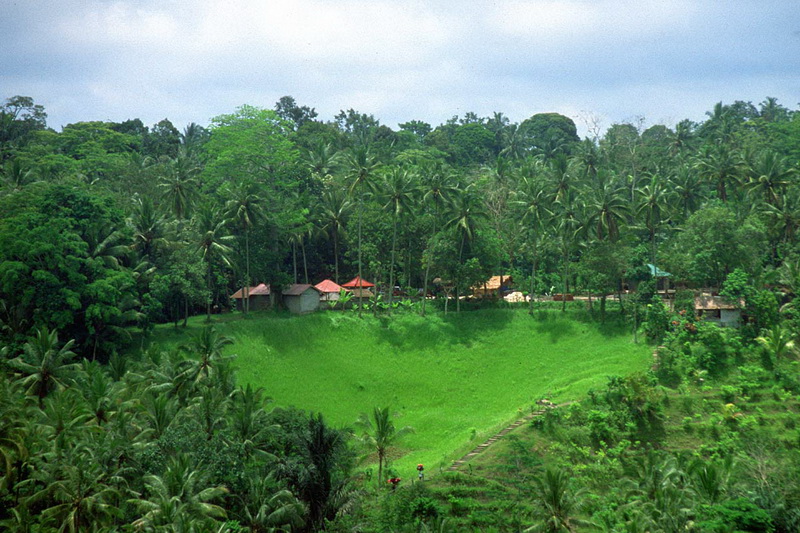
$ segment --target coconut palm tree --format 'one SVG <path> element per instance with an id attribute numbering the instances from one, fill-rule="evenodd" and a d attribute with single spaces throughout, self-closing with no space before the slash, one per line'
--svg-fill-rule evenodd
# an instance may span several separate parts
<path id="1" fill-rule="evenodd" d="M 697 210 L 705 198 L 705 191 L 702 183 L 699 179 L 693 168 L 687 165 L 681 165 L 677 169 L 668 179 L 669 187 L 672 190 L 680 210 L 680 216 L 684 219 L 688 218 L 690 214 Z M 676 215 L 675 210 L 672 215 Z"/>
<path id="2" fill-rule="evenodd" d="M 703 145 L 695 163 L 694 168 L 700 176 L 715 187 L 719 199 L 725 203 L 728 199 L 728 193 L 731 188 L 739 185 L 742 171 L 742 161 L 738 153 L 727 144 Z"/>
<path id="3" fill-rule="evenodd" d="M 581 492 L 572 490 L 569 475 L 564 469 L 547 468 L 541 476 L 535 479 L 536 493 L 535 498 L 536 514 L 543 522 L 526 530 L 527 531 L 562 532 L 562 531 L 573 532 L 580 526 L 589 525 L 575 516 L 581 504 L 582 498 Z"/>
<path id="4" fill-rule="evenodd" d="M 398 219 L 403 215 L 410 212 L 415 195 L 418 190 L 417 183 L 417 177 L 408 170 L 398 167 L 394 167 L 389 172 L 384 174 L 378 188 L 380 196 L 384 202 L 383 208 L 389 210 L 392 214 L 392 246 L 390 264 L 390 274 L 388 298 L 388 302 L 390 309 L 392 304 L 395 282 L 395 275 Z"/>
<path id="5" fill-rule="evenodd" d="M 652 175 L 649 183 L 639 189 L 639 202 L 636 210 L 636 214 L 643 217 L 644 224 L 648 231 L 651 243 L 651 264 L 656 265 L 657 256 L 656 239 L 658 230 L 667 218 L 666 214 L 669 203 L 669 198 L 668 193 L 662 182 L 657 175 Z"/>
<path id="6" fill-rule="evenodd" d="M 235 356 L 223 356 L 224 347 L 233 343 L 230 338 L 220 335 L 213 326 L 205 326 L 199 334 L 193 337 L 191 341 L 184 345 L 182 349 L 195 357 L 184 361 L 179 366 L 186 380 L 195 385 L 203 381 L 207 381 L 215 376 L 223 366 L 227 365 Z"/>
<path id="7" fill-rule="evenodd" d="M 128 224 L 132 231 L 133 240 L 131 247 L 141 257 L 152 263 L 155 253 L 161 248 L 166 246 L 169 242 L 165 235 L 164 217 L 157 212 L 151 197 L 136 197 L 134 199 L 132 213 L 128 220 Z"/>
<path id="8" fill-rule="evenodd" d="M 315 210 L 318 216 L 318 222 L 320 230 L 326 234 L 333 241 L 334 249 L 335 276 L 334 281 L 339 284 L 339 248 L 340 240 L 346 230 L 348 221 L 352 211 L 353 204 L 346 194 L 341 190 L 337 188 L 333 188 L 324 191 Z"/>
<path id="9" fill-rule="evenodd" d="M 213 502 L 229 491 L 223 487 L 213 487 L 208 485 L 201 471 L 193 466 L 188 455 L 180 454 L 169 460 L 167 467 L 162 475 L 148 475 L 144 477 L 145 492 L 137 498 L 131 500 L 140 510 L 140 516 L 132 524 L 135 529 L 159 530 L 165 526 L 174 526 L 180 518 L 195 521 L 199 530 L 209 531 L 215 529 L 216 520 L 226 518 L 226 513 L 223 507 Z"/>
<path id="10" fill-rule="evenodd" d="M 211 303 L 213 299 L 213 295 L 211 279 L 212 270 L 215 260 L 226 266 L 231 266 L 230 255 L 232 250 L 230 246 L 234 238 L 226 232 L 226 222 L 220 209 L 215 204 L 207 203 L 202 205 L 196 214 L 194 223 L 197 234 L 196 248 L 206 265 L 207 273 L 207 322 L 211 321 Z"/>
<path id="11" fill-rule="evenodd" d="M 598 240 L 606 240 L 615 241 L 619 238 L 621 226 L 626 222 L 630 212 L 629 205 L 627 201 L 625 186 L 617 180 L 605 181 L 601 186 L 588 188 L 585 192 L 586 226 L 593 229 Z"/>
<path id="12" fill-rule="evenodd" d="M 455 230 L 459 243 L 459 251 L 458 258 L 459 264 L 463 264 L 464 248 L 476 238 L 478 228 L 487 218 L 483 203 L 473 187 L 468 186 L 453 197 L 449 210 L 445 228 Z M 457 311 L 460 311 L 460 298 L 458 298 L 458 282 L 456 288 L 456 297 Z"/>
<path id="13" fill-rule="evenodd" d="M 200 168 L 190 156 L 182 148 L 176 158 L 168 163 L 166 170 L 166 174 L 162 177 L 159 185 L 164 191 L 164 198 L 170 207 L 177 220 L 182 221 L 188 216 L 198 196 L 198 183 L 195 177 L 200 173 Z"/>
<path id="14" fill-rule="evenodd" d="M 543 233 L 546 221 L 553 215 L 549 209 L 551 196 L 548 191 L 547 183 L 540 176 L 530 173 L 522 176 L 518 187 L 514 194 L 514 203 L 523 210 L 521 222 L 526 228 L 532 250 L 531 280 L 529 306 L 529 313 L 533 313 L 534 302 L 536 298 L 535 291 L 535 283 L 539 244 Z"/>
<path id="15" fill-rule="evenodd" d="M 370 152 L 367 146 L 360 145 L 353 148 L 345 155 L 345 164 L 350 182 L 349 193 L 351 197 L 355 196 L 357 200 L 358 224 L 358 278 L 363 280 L 362 241 L 362 225 L 364 196 L 374 188 L 374 179 L 380 164 Z M 362 311 L 362 291 L 359 291 L 359 318 Z"/>
<path id="16" fill-rule="evenodd" d="M 405 426 L 400 429 L 396 429 L 388 406 L 383 408 L 374 407 L 371 416 L 363 412 L 355 423 L 364 430 L 360 439 L 378 456 L 378 475 L 377 479 L 379 484 L 383 482 L 383 469 L 389 449 L 399 440 L 406 435 L 415 431 L 411 426 Z"/>
<path id="17" fill-rule="evenodd" d="M 46 472 L 40 472 L 46 483 L 43 488 L 26 499 L 26 505 L 31 506 L 43 502 L 45 507 L 41 512 L 42 522 L 55 526 L 60 531 L 74 533 L 93 530 L 97 527 L 111 524 L 113 519 L 121 514 L 119 507 L 113 503 L 118 499 L 119 492 L 113 485 L 116 476 L 109 476 L 98 464 L 90 447 L 80 446 L 71 453 L 69 459 L 57 462 L 45 467 Z"/>
<path id="18" fill-rule="evenodd" d="M 422 200 L 432 211 L 432 225 L 431 236 L 428 241 L 428 247 L 437 232 L 440 215 L 451 202 L 453 197 L 459 192 L 456 180 L 453 174 L 441 168 L 430 167 L 423 170 L 421 182 Z M 425 269 L 421 315 L 425 315 L 425 304 L 427 297 L 431 261 L 427 259 Z"/>
<path id="19" fill-rule="evenodd" d="M 80 373 L 80 364 L 68 362 L 77 355 L 70 350 L 74 344 L 74 339 L 59 347 L 57 331 L 44 328 L 36 330 L 36 336 L 24 345 L 22 354 L 9 362 L 9 366 L 21 375 L 20 382 L 28 394 L 36 396 L 39 402 L 39 406 L 43 407 L 43 400 L 52 392 L 69 386 Z"/>
<path id="20" fill-rule="evenodd" d="M 249 476 L 245 493 L 239 496 L 240 504 L 240 510 L 239 523 L 253 532 L 261 531 L 265 532 L 274 531 L 299 531 L 304 524 L 305 507 L 290 491 L 283 487 L 271 474 L 265 477 L 259 476 Z"/>
<path id="21" fill-rule="evenodd" d="M 250 266 L 250 249 L 249 234 L 254 226 L 264 219 L 264 212 L 261 204 L 262 200 L 258 195 L 256 185 L 251 182 L 243 182 L 230 191 L 231 197 L 226 203 L 225 207 L 226 211 L 225 215 L 231 224 L 241 229 L 244 235 L 245 260 L 244 300 L 243 305 L 245 314 L 249 314 L 249 291 L 251 283 Z"/>
<path id="22" fill-rule="evenodd" d="M 763 150 L 747 165 L 748 185 L 750 190 L 761 195 L 765 202 L 772 206 L 778 206 L 781 202 L 787 186 L 792 182 L 792 178 L 797 174 L 797 170 L 790 167 L 786 159 L 772 150 Z"/>
<path id="23" fill-rule="evenodd" d="M 784 359 L 792 359 L 796 358 L 798 354 L 798 350 L 790 332 L 781 325 L 775 325 L 772 329 L 763 331 L 761 336 L 755 339 L 777 363 Z"/>

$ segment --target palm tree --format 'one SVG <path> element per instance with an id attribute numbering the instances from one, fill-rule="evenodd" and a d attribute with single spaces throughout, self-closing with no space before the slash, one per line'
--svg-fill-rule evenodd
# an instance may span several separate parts
<path id="1" fill-rule="evenodd" d="M 258 195 L 254 183 L 246 182 L 240 184 L 231 191 L 231 197 L 226 204 L 226 216 L 233 225 L 241 228 L 244 234 L 246 273 L 244 287 L 244 313 L 249 314 L 249 289 L 251 284 L 250 265 L 250 255 L 249 234 L 251 229 L 265 217 L 261 204 L 261 199 Z"/>
<path id="2" fill-rule="evenodd" d="M 203 204 L 196 215 L 195 224 L 198 235 L 196 247 L 207 267 L 207 322 L 211 320 L 212 285 L 211 280 L 212 269 L 215 259 L 226 266 L 230 266 L 230 258 L 231 249 L 229 245 L 234 238 L 225 231 L 225 221 L 219 208 L 214 204 Z"/>
<path id="3" fill-rule="evenodd" d="M 156 212 L 152 197 L 135 197 L 132 213 L 128 221 L 133 233 L 132 249 L 138 253 L 140 257 L 152 262 L 153 256 L 158 249 L 166 245 L 168 241 L 165 237 L 164 219 L 162 215 Z"/>
<path id="4" fill-rule="evenodd" d="M 755 339 L 767 352 L 777 362 L 784 359 L 792 359 L 797 357 L 798 351 L 795 343 L 790 332 L 781 325 L 776 325 L 770 330 L 763 331 L 761 336 Z"/>
<path id="5" fill-rule="evenodd" d="M 619 238 L 621 225 L 626 221 L 629 214 L 629 210 L 625 187 L 616 180 L 610 180 L 595 188 L 590 188 L 585 203 L 587 213 L 586 226 L 594 229 L 597 239 L 615 241 Z"/>
<path id="6" fill-rule="evenodd" d="M 583 521 L 576 518 L 575 514 L 581 503 L 581 493 L 573 491 L 570 486 L 570 476 L 566 471 L 552 468 L 547 468 L 541 477 L 535 479 L 536 493 L 536 508 L 537 516 L 542 519 L 542 523 L 525 531 L 533 531 L 558 532 L 565 531 L 572 532 L 577 530 L 578 526 L 588 525 Z"/>
<path id="7" fill-rule="evenodd" d="M 104 525 L 111 525 L 112 519 L 122 514 L 115 503 L 120 492 L 110 484 L 116 479 L 104 472 L 96 460 L 90 447 L 82 446 L 71 454 L 70 460 L 59 461 L 47 469 L 45 487 L 25 500 L 28 506 L 46 501 L 48 506 L 40 512 L 44 524 L 51 524 L 62 532 L 77 533 L 92 530 L 96 527 Z"/>
<path id="8" fill-rule="evenodd" d="M 453 175 L 440 168 L 434 168 L 424 170 L 422 177 L 421 189 L 423 192 L 423 202 L 433 209 L 433 221 L 432 225 L 431 236 L 428 241 L 429 246 L 437 232 L 440 214 L 451 202 L 453 197 L 459 190 Z M 423 297 L 421 313 L 424 317 L 425 311 L 425 304 L 427 297 L 431 261 L 427 259 L 424 277 Z"/>
<path id="9" fill-rule="evenodd" d="M 334 282 L 339 283 L 339 245 L 340 239 L 345 231 L 352 209 L 352 203 L 345 193 L 339 189 L 330 189 L 323 192 L 316 210 L 318 214 L 320 228 L 327 236 L 333 240 L 334 248 L 335 276 Z"/>
<path id="10" fill-rule="evenodd" d="M 3 165 L 1 174 L 3 181 L 7 187 L 13 191 L 19 191 L 34 180 L 35 177 L 33 171 L 24 167 L 20 161 L 21 160 L 15 158 L 8 161 Z"/>
<path id="11" fill-rule="evenodd" d="M 395 283 L 395 259 L 397 244 L 397 227 L 400 216 L 411 211 L 411 207 L 417 189 L 416 182 L 416 176 L 407 170 L 395 167 L 385 174 L 379 186 L 380 195 L 385 202 L 383 208 L 391 211 L 393 228 L 392 239 L 392 247 L 390 263 L 390 275 L 388 303 L 390 308 L 392 303 Z"/>
<path id="12" fill-rule="evenodd" d="M 362 145 L 353 148 L 345 157 L 345 163 L 351 183 L 349 189 L 350 196 L 356 196 L 358 208 L 358 278 L 363 280 L 362 243 L 363 200 L 365 196 L 373 187 L 374 176 L 381 164 L 373 157 L 366 146 Z M 362 291 L 359 291 L 359 317 L 361 317 L 362 307 Z"/>
<path id="13" fill-rule="evenodd" d="M 448 219 L 445 224 L 445 229 L 455 229 L 460 242 L 458 258 L 459 264 L 463 264 L 464 247 L 475 239 L 479 225 L 487 218 L 483 203 L 470 185 L 455 195 L 450 206 Z M 462 279 L 456 285 L 456 295 L 457 311 L 460 311 L 460 300 L 458 296 L 458 286 Z"/>
<path id="14" fill-rule="evenodd" d="M 666 189 L 657 175 L 653 175 L 649 183 L 643 187 L 639 189 L 640 202 L 637 208 L 637 215 L 643 215 L 645 227 L 647 228 L 650 237 L 651 245 L 651 264 L 656 265 L 657 256 L 656 251 L 656 238 L 657 232 L 666 217 L 666 207 L 668 204 L 668 194 Z"/>
<path id="15" fill-rule="evenodd" d="M 307 152 L 304 161 L 306 167 L 312 175 L 316 175 L 320 178 L 325 178 L 330 175 L 332 171 L 339 161 L 340 154 L 331 143 L 326 143 L 320 142 Z"/>
<path id="16" fill-rule="evenodd" d="M 195 337 L 181 349 L 198 358 L 184 361 L 179 366 L 186 380 L 191 383 L 196 384 L 213 378 L 220 368 L 228 364 L 235 356 L 223 356 L 224 347 L 233 343 L 230 338 L 220 335 L 213 326 L 207 326 Z"/>
<path id="17" fill-rule="evenodd" d="M 710 182 L 716 189 L 719 199 L 726 203 L 728 199 L 728 192 L 730 188 L 739 184 L 742 166 L 742 161 L 736 152 L 728 144 L 719 144 L 715 145 L 705 145 L 701 150 L 698 158 L 694 166 L 702 178 Z"/>
<path id="18" fill-rule="evenodd" d="M 562 312 L 566 312 L 566 295 L 569 290 L 570 262 L 570 256 L 573 251 L 577 237 L 585 228 L 571 191 L 553 203 L 552 228 L 556 236 L 556 240 L 561 251 L 563 266 L 563 285 Z"/>
<path id="19" fill-rule="evenodd" d="M 293 531 L 300 530 L 304 523 L 305 508 L 301 502 L 288 490 L 283 487 L 270 475 L 265 477 L 255 476 L 249 477 L 245 494 L 239 497 L 241 513 L 239 523 L 253 532 L 286 531 Z"/>
<path id="20" fill-rule="evenodd" d="M 359 426 L 363 428 L 362 441 L 377 454 L 379 463 L 378 474 L 377 480 L 379 484 L 383 482 L 383 468 L 389 448 L 405 435 L 414 432 L 413 427 L 407 426 L 400 429 L 396 429 L 393 423 L 388 406 L 383 408 L 374 407 L 371 417 L 364 413 L 360 415 L 356 423 Z"/>
<path id="21" fill-rule="evenodd" d="M 196 177 L 200 169 L 194 161 L 185 151 L 180 150 L 177 158 L 168 163 L 166 175 L 161 178 L 160 186 L 164 191 L 164 197 L 177 220 L 182 221 L 187 217 L 198 195 L 197 190 L 198 183 Z"/>
<path id="22" fill-rule="evenodd" d="M 180 454 L 170 460 L 163 475 L 148 475 L 144 477 L 146 493 L 131 501 L 144 513 L 131 524 L 136 528 L 144 528 L 152 531 L 161 526 L 170 526 L 175 524 L 179 517 L 196 521 L 200 530 L 210 530 L 216 523 L 215 519 L 223 519 L 227 517 L 224 508 L 211 502 L 218 499 L 228 492 L 224 487 L 210 487 L 206 482 L 201 471 L 192 466 L 188 455 Z"/>
<path id="23" fill-rule="evenodd" d="M 791 183 L 792 179 L 797 173 L 796 169 L 790 168 L 786 158 L 782 157 L 773 150 L 764 150 L 757 155 L 755 159 L 748 165 L 749 187 L 752 191 L 760 192 L 765 202 L 772 206 L 779 206 L 787 186 Z"/>
<path id="24" fill-rule="evenodd" d="M 535 299 L 535 281 L 538 256 L 538 245 L 544 228 L 545 222 L 552 214 L 549 210 L 550 198 L 547 185 L 539 176 L 532 174 L 522 175 L 519 186 L 515 193 L 515 203 L 523 209 L 521 223 L 527 226 L 528 232 L 531 237 L 532 253 L 532 263 L 529 308 L 529 313 L 533 314 L 533 307 Z"/>
<path id="25" fill-rule="evenodd" d="M 27 433 L 26 420 L 28 414 L 16 385 L 7 379 L 6 375 L 0 375 L 0 465 L 3 469 L 0 481 L 0 492 L 4 491 L 14 480 L 15 469 L 14 464 L 17 460 L 24 459 L 27 455 L 27 448 L 25 444 L 25 437 Z M 1 350 L 0 356 L 5 356 L 5 350 Z"/>
<path id="26" fill-rule="evenodd" d="M 695 173 L 693 168 L 687 165 L 680 165 L 677 170 L 669 179 L 669 184 L 675 196 L 680 207 L 680 215 L 685 219 L 692 213 L 698 209 L 705 197 L 705 193 L 702 184 Z"/>
<path id="27" fill-rule="evenodd" d="M 42 407 L 44 398 L 53 391 L 61 389 L 71 384 L 80 372 L 80 364 L 67 362 L 77 355 L 71 349 L 75 340 L 71 340 L 59 348 L 57 331 L 51 331 L 44 327 L 36 331 L 36 336 L 24 345 L 22 354 L 9 362 L 10 367 L 21 374 L 20 382 L 28 394 L 35 395 L 38 399 L 40 408 Z"/>

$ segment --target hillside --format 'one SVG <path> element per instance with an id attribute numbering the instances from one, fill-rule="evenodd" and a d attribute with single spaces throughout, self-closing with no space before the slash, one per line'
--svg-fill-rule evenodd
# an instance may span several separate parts
<path id="1" fill-rule="evenodd" d="M 649 367 L 651 348 L 633 344 L 629 334 L 614 326 L 604 326 L 567 317 L 555 311 L 542 311 L 533 319 L 523 310 L 491 309 L 444 315 L 399 315 L 391 318 L 357 317 L 353 314 L 329 312 L 299 317 L 270 313 L 255 314 L 249 319 L 227 318 L 216 324 L 219 332 L 235 340 L 226 353 L 236 354 L 237 378 L 240 385 L 262 386 L 278 406 L 291 406 L 320 412 L 335 425 L 351 425 L 360 414 L 378 406 L 391 406 L 398 426 L 411 425 L 416 432 L 403 440 L 404 450 L 396 452 L 394 467 L 403 475 L 409 475 L 420 461 L 435 469 L 448 465 L 460 453 L 526 411 L 541 397 L 561 401 L 577 398 L 591 388 L 600 387 L 610 375 L 625 375 Z M 165 327 L 155 337 L 163 342 L 176 343 L 184 334 Z M 189 335 L 203 325 L 200 321 L 190 324 Z"/>

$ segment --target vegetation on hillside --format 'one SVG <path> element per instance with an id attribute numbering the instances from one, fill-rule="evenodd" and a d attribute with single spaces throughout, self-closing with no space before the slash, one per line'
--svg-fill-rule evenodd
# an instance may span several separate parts
<path id="1" fill-rule="evenodd" d="M 412 119 L 393 130 L 372 116 L 350 109 L 326 121 L 286 96 L 272 110 L 246 105 L 180 132 L 167 118 L 148 128 L 139 120 L 70 123 L 59 132 L 47 127 L 47 112 L 30 98 L 17 96 L 0 105 L 0 338 L 3 353 L 0 381 L 0 520 L 6 529 L 22 531 L 178 531 L 445 530 L 457 528 L 638 531 L 795 531 L 800 527 L 795 413 L 800 389 L 796 362 L 800 320 L 794 301 L 799 288 L 800 113 L 776 102 L 715 104 L 703 122 L 681 121 L 675 125 L 616 124 L 582 141 L 569 117 L 541 112 L 515 125 L 499 111 L 488 118 L 469 113 L 436 126 Z M 413 349 L 401 328 L 412 324 L 417 340 L 444 324 L 468 338 L 475 321 L 465 317 L 446 322 L 443 314 L 482 306 L 461 297 L 493 274 L 509 274 L 532 299 L 525 320 L 541 334 L 560 335 L 550 305 L 569 315 L 567 299 L 545 305 L 534 297 L 556 293 L 587 295 L 582 320 L 633 333 L 656 352 L 650 372 L 594 377 L 588 399 L 540 418 L 481 478 L 457 473 L 446 483 L 376 488 L 353 477 L 356 459 L 349 434 L 330 422 L 324 403 L 312 413 L 289 408 L 265 409 L 267 395 L 245 354 L 238 360 L 241 388 L 221 330 L 188 327 L 195 314 L 212 324 L 238 287 L 264 282 L 279 288 L 291 282 L 344 281 L 358 274 L 379 284 L 372 301 L 350 301 L 370 322 L 332 311 L 325 320 L 383 332 L 393 350 Z M 716 291 L 744 316 L 740 330 L 723 330 L 695 318 L 693 290 Z M 137 358 L 128 346 L 133 338 L 146 340 L 160 324 L 173 324 L 181 339 L 174 348 L 152 346 Z M 663 303 L 650 272 L 667 271 L 680 287 L 669 307 Z M 233 325 L 287 319 L 278 314 L 245 320 L 229 315 L 215 320 Z M 497 423 L 509 420 L 522 401 L 497 410 Z M 462 376 L 463 387 L 481 388 L 484 374 Z M 358 407 L 357 414 L 392 405 L 389 398 Z M 292 353 L 287 337 L 275 336 L 282 354 Z"/>

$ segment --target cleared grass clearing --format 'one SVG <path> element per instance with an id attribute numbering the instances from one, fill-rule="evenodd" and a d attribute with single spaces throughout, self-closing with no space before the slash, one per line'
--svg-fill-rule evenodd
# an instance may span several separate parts
<path id="1" fill-rule="evenodd" d="M 528 410 L 536 400 L 545 396 L 556 402 L 578 398 L 591 388 L 604 386 L 607 377 L 645 370 L 651 362 L 650 348 L 632 343 L 630 335 L 618 328 L 577 320 L 556 311 L 542 311 L 532 318 L 523 310 L 492 309 L 421 317 L 411 314 L 376 319 L 372 317 L 357 318 L 354 313 L 324 312 L 299 317 L 272 313 L 254 314 L 248 320 L 230 316 L 215 323 L 221 333 L 235 340 L 227 352 L 237 354 L 238 384 L 262 386 L 277 404 L 322 412 L 328 421 L 339 426 L 352 424 L 361 412 L 370 412 L 374 406 L 389 406 L 396 415 L 395 426 L 411 425 L 416 433 L 403 438 L 392 465 L 402 477 L 412 477 L 416 463 L 425 463 L 433 474 L 438 467 L 448 467 L 452 460 Z M 159 328 L 156 339 L 170 344 L 185 336 Z M 190 332 L 203 326 L 200 320 L 190 323 Z"/>

